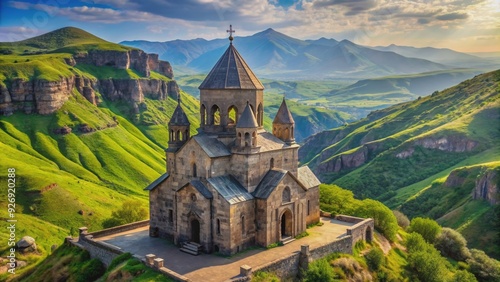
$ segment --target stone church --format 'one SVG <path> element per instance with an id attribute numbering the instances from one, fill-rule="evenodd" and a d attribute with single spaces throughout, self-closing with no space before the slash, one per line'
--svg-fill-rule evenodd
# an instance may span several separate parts
<path id="1" fill-rule="evenodd" d="M 306 230 L 306 226 L 319 221 L 319 180 L 307 166 L 298 167 L 298 153 L 299 145 L 295 143 L 294 136 L 295 123 L 284 98 L 274 119 L 271 133 L 263 129 L 263 85 L 249 67 L 232 43 L 233 39 L 230 35 L 230 45 L 200 86 L 200 104 L 201 126 L 196 136 L 190 136 L 190 123 L 179 102 L 168 125 L 169 140 L 166 152 L 167 172 L 148 186 L 150 202 L 150 236 L 168 238 L 178 245 L 193 244 L 201 251 L 208 253 L 217 252 L 224 254 L 233 254 L 251 246 L 267 246 L 273 243 L 287 241 Z"/>

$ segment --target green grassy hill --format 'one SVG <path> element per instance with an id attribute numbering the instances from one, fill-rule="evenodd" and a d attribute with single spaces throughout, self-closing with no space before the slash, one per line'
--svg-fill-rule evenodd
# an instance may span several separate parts
<path id="1" fill-rule="evenodd" d="M 318 134 L 309 138 L 299 152 L 302 162 L 310 165 L 323 182 L 336 184 L 352 191 L 360 198 L 377 198 L 392 208 L 397 208 L 409 200 L 424 195 L 434 182 L 445 177 L 454 169 L 466 166 L 477 165 L 500 160 L 500 79 L 500 70 L 480 75 L 461 83 L 456 86 L 420 99 L 373 112 L 366 118 L 346 126 Z M 445 213 L 461 206 L 466 206 L 467 196 L 453 191 L 453 201 L 431 196 L 433 203 L 427 203 L 440 211 L 439 215 L 434 215 L 418 203 L 424 215 L 439 218 Z M 460 225 L 443 219 L 442 223 L 446 226 L 453 226 L 460 229 Z M 479 216 L 471 219 L 471 225 L 482 220 Z M 410 213 L 412 217 L 422 213 Z M 471 193 L 471 188 L 463 188 Z"/>
<path id="2" fill-rule="evenodd" d="M 110 217 L 112 212 L 120 208 L 123 201 L 132 198 L 140 201 L 147 208 L 148 194 L 142 189 L 165 172 L 165 150 L 168 142 L 168 122 L 177 104 L 177 100 L 167 95 L 166 99 L 158 99 L 146 92 L 142 102 L 136 103 L 123 99 L 107 100 L 107 93 L 99 93 L 101 88 L 95 87 L 95 94 L 99 101 L 97 105 L 89 102 L 75 86 L 71 91 L 67 101 L 55 112 L 47 115 L 29 114 L 18 111 L 11 115 L 0 117 L 0 149 L 2 153 L 0 183 L 7 183 L 7 170 L 14 167 L 16 176 L 16 208 L 15 212 L 17 240 L 26 235 L 34 237 L 38 246 L 39 254 L 21 258 L 29 262 L 28 269 L 50 253 L 51 246 L 60 244 L 65 236 L 76 235 L 79 227 L 86 226 L 91 230 L 102 229 L 104 221 Z M 9 47 L 12 53 L 0 55 L 0 83 L 3 89 L 11 89 L 12 84 L 20 80 L 25 82 L 40 81 L 59 81 L 64 78 L 82 77 L 95 84 L 100 78 L 120 82 L 146 80 L 145 85 L 149 82 L 171 82 L 170 78 L 154 71 L 147 77 L 133 69 L 118 69 L 111 66 L 95 66 L 88 64 L 69 65 L 66 61 L 73 56 L 71 51 L 97 49 L 129 50 L 130 48 L 107 42 L 79 29 L 67 28 L 16 43 L 1 43 L 0 48 Z M 199 105 L 197 99 L 180 90 L 181 102 L 190 120 L 193 135 L 199 126 Z M 0 256 L 6 253 L 8 236 L 7 232 L 0 232 Z M 7 207 L 7 193 L 0 193 L 0 205 Z M 0 210 L 0 218 L 8 219 L 7 208 Z"/>

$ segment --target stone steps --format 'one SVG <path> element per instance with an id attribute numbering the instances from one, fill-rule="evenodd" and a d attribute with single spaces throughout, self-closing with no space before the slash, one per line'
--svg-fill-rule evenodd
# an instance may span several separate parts
<path id="1" fill-rule="evenodd" d="M 280 242 L 284 245 L 285 245 L 292 242 L 296 240 L 296 239 L 290 236 L 288 237 L 283 237 Z"/>
<path id="2" fill-rule="evenodd" d="M 192 255 L 199 255 L 201 251 L 202 247 L 201 245 L 194 242 L 185 242 L 179 250 Z"/>

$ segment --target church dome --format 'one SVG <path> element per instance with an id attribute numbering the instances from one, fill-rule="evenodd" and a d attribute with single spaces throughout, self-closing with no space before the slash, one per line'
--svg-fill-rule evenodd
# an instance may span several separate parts
<path id="1" fill-rule="evenodd" d="M 221 57 L 205 79 L 199 87 L 199 89 L 246 89 L 263 90 L 264 86 L 255 75 L 231 42 L 231 44 Z"/>
<path id="2" fill-rule="evenodd" d="M 288 108 L 284 97 L 283 100 L 277 113 L 273 122 L 274 125 L 276 123 L 281 124 L 293 124 L 295 123 L 291 113 Z"/>
<path id="3" fill-rule="evenodd" d="M 179 99 L 178 104 L 169 122 L 169 125 L 179 125 L 181 126 L 190 125 L 190 123 L 187 117 L 187 116 L 182 108 Z"/>
<path id="4" fill-rule="evenodd" d="M 236 128 L 257 128 L 258 124 L 255 117 L 253 112 L 249 104 L 247 102 L 247 104 L 236 125 Z"/>

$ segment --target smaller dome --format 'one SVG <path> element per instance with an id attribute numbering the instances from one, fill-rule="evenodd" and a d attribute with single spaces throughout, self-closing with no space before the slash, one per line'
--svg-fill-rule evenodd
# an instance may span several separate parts
<path id="1" fill-rule="evenodd" d="M 187 117 L 187 116 L 181 106 L 180 101 L 181 100 L 178 100 L 178 104 L 169 122 L 169 125 L 176 125 L 185 126 L 190 125 L 190 123 Z"/>
<path id="2" fill-rule="evenodd" d="M 259 127 L 252 109 L 248 103 L 247 104 L 236 125 L 236 128 L 256 128 Z"/>
<path id="3" fill-rule="evenodd" d="M 293 124 L 295 123 L 291 113 L 288 108 L 284 97 L 283 100 L 277 113 L 273 122 L 273 124 Z"/>

